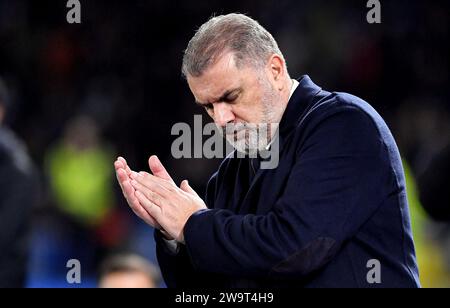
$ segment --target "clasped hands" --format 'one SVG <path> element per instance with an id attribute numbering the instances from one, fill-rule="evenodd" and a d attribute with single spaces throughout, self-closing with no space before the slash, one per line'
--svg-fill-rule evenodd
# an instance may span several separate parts
<path id="1" fill-rule="evenodd" d="M 179 188 L 156 156 L 149 157 L 149 166 L 152 173 L 142 172 L 136 172 L 131 169 L 124 158 L 120 157 L 114 163 L 117 179 L 128 204 L 135 214 L 152 227 L 161 230 L 165 238 L 169 240 L 174 239 L 178 242 L 184 243 L 184 227 L 190 216 L 196 212 L 207 207 L 203 200 L 198 195 L 189 185 L 187 180 L 183 180 Z"/>

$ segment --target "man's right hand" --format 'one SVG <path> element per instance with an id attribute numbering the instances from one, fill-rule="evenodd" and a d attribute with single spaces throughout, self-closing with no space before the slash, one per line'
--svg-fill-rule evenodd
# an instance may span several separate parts
<path id="1" fill-rule="evenodd" d="M 145 222 L 154 228 L 159 229 L 164 236 L 168 240 L 174 240 L 171 236 L 161 228 L 160 224 L 150 215 L 140 203 L 137 198 L 135 194 L 135 189 L 131 184 L 131 180 L 130 176 L 133 172 L 129 166 L 124 158 L 120 157 L 114 163 L 117 179 L 122 190 L 124 196 L 133 212 Z M 158 156 L 151 156 L 148 161 L 150 169 L 154 176 L 167 180 L 174 182 L 173 180 L 157 157 Z"/>
<path id="2" fill-rule="evenodd" d="M 157 221 L 144 209 L 138 200 L 135 195 L 135 190 L 131 184 L 131 180 L 130 176 L 133 171 L 129 167 L 125 159 L 121 157 L 119 157 L 114 164 L 116 172 L 116 176 L 120 186 L 123 194 L 128 203 L 128 204 L 135 214 L 145 222 L 156 229 L 160 229 L 161 227 Z"/>

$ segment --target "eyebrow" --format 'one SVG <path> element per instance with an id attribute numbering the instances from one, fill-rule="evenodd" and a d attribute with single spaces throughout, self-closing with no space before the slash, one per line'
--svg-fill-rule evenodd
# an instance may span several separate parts
<path id="1" fill-rule="evenodd" d="M 237 88 L 225 91 L 220 98 L 212 102 L 218 102 L 227 100 L 227 97 L 236 92 L 241 92 L 242 90 L 242 88 L 240 87 Z M 195 103 L 201 106 L 204 106 L 209 104 L 211 103 L 203 103 L 196 100 Z"/>

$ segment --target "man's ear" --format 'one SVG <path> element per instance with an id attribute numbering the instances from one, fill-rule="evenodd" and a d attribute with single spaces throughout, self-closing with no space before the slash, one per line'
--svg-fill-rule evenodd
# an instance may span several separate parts
<path id="1" fill-rule="evenodd" d="M 283 58 L 279 55 L 275 54 L 273 54 L 269 59 L 267 67 L 270 79 L 272 82 L 275 88 L 279 91 L 283 90 L 283 88 L 285 85 L 285 74 L 286 76 L 285 67 L 285 62 Z"/>

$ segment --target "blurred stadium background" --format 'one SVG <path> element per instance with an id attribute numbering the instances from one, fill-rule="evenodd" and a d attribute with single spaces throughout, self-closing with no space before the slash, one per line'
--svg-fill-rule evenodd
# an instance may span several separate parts
<path id="1" fill-rule="evenodd" d="M 182 53 L 195 30 L 212 15 L 234 12 L 246 13 L 256 19 L 274 35 L 286 57 L 292 77 L 307 74 L 325 89 L 349 92 L 369 101 L 387 121 L 398 143 L 405 163 L 411 212 L 422 283 L 426 287 L 450 287 L 450 225 L 443 221 L 449 207 L 448 157 L 450 141 L 450 88 L 449 1 L 381 1 L 382 24 L 366 23 L 366 1 L 211 0 L 207 1 L 82 1 L 82 23 L 69 25 L 66 20 L 66 0 L 53 1 L 0 0 L 0 73 L 11 91 L 12 103 L 6 122 L 26 144 L 39 173 L 40 193 L 33 208 L 27 278 L 27 287 L 96 287 L 98 266 L 106 256 L 118 251 L 132 251 L 156 263 L 152 232 L 129 211 L 115 181 L 112 164 L 117 155 L 125 156 L 134 169 L 146 169 L 149 154 L 157 154 L 177 182 L 186 177 L 197 191 L 203 193 L 208 179 L 218 165 L 218 160 L 190 159 L 174 160 L 170 154 L 171 143 L 176 138 L 170 135 L 172 125 L 177 122 L 193 123 L 193 114 L 203 113 L 193 102 L 193 98 L 180 73 Z M 66 281 L 66 261 L 75 258 L 82 263 L 82 284 L 70 286 Z M 431 207 L 432 217 L 423 209 Z M 437 203 L 443 206 L 438 210 L 432 210 Z"/>

